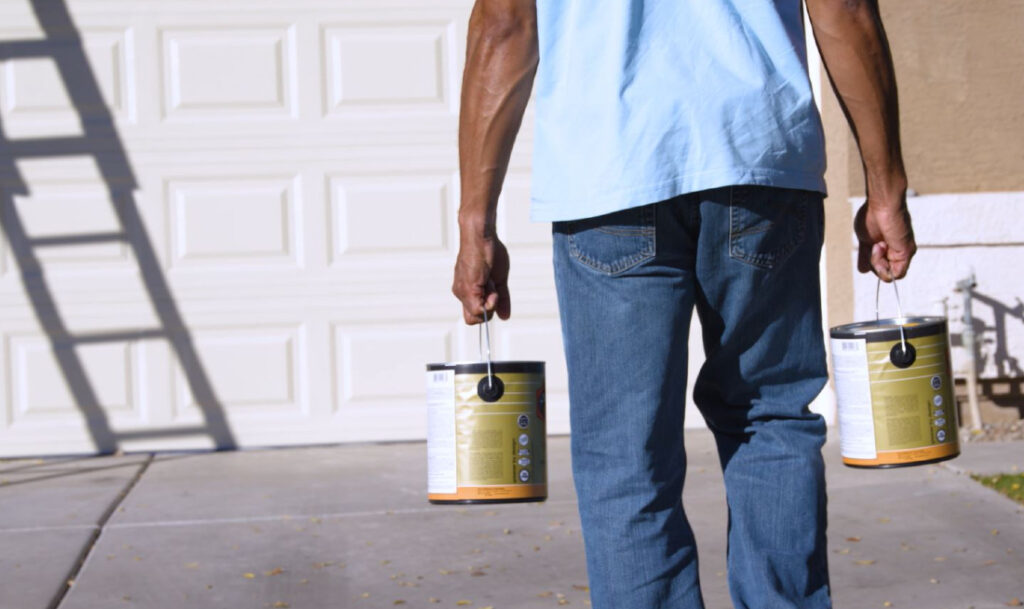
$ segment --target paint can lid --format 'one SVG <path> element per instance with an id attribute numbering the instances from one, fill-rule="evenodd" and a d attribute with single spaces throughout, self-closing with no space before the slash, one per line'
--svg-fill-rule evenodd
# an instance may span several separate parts
<path id="1" fill-rule="evenodd" d="M 899 340 L 901 326 L 907 339 L 926 336 L 930 336 L 947 331 L 947 321 L 945 317 L 932 317 L 915 317 L 893 318 L 854 323 L 837 326 L 830 329 L 830 337 L 838 339 L 865 339 L 869 342 Z"/>
<path id="2" fill-rule="evenodd" d="M 493 373 L 526 373 L 543 374 L 545 370 L 545 362 L 541 361 L 492 361 L 491 368 Z M 435 363 L 427 364 L 426 368 L 427 372 L 446 370 L 452 370 L 457 374 L 487 374 L 487 362 L 463 362 Z"/>

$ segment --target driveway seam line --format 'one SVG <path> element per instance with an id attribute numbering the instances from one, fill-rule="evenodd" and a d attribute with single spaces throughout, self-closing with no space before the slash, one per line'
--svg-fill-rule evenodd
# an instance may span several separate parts
<path id="1" fill-rule="evenodd" d="M 86 562 L 91 555 L 96 544 L 106 527 L 107 523 L 138 483 L 154 460 L 155 454 L 150 453 L 145 461 L 143 461 L 138 470 L 120 492 L 100 518 L 88 540 L 77 558 L 63 584 L 49 604 L 47 609 L 58 609 L 73 586 Z"/>

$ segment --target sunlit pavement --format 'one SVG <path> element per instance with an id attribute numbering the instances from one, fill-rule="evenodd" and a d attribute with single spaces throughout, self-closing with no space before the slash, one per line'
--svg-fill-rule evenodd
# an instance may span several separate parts
<path id="1" fill-rule="evenodd" d="M 198 454 L 167 454 L 0 462 L 0 609 L 233 608 L 347 609 L 404 607 L 533 608 L 590 605 L 566 437 L 549 438 L 550 499 L 543 503 L 472 506 L 432 506 L 425 499 L 425 444 L 370 444 Z M 830 493 L 830 561 L 835 605 L 842 608 L 1001 609 L 1024 597 L 1024 507 L 972 481 L 966 472 L 1024 471 L 1024 442 L 967 444 L 961 457 L 945 464 L 889 470 L 854 470 L 841 465 L 834 437 L 826 447 Z M 730 608 L 725 565 L 726 509 L 720 471 L 708 431 L 686 432 L 689 461 L 685 501 L 699 543 L 702 584 L 708 609 Z"/>

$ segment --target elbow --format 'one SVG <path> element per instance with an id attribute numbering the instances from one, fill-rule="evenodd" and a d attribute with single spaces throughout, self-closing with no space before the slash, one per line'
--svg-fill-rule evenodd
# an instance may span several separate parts
<path id="1" fill-rule="evenodd" d="M 496 41 L 500 41 L 523 36 L 535 36 L 536 28 L 536 17 L 535 0 L 477 0 L 470 18 L 470 29 L 482 36 Z"/>

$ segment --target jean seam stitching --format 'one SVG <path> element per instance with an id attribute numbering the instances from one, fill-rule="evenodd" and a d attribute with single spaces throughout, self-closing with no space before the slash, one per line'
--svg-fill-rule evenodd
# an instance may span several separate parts
<path id="1" fill-rule="evenodd" d="M 798 230 L 796 235 L 782 247 L 772 252 L 747 252 L 737 243 L 740 237 L 750 235 L 763 233 L 770 229 L 759 231 L 737 233 L 733 231 L 736 215 L 736 209 L 733 204 L 732 189 L 730 195 L 729 257 L 733 259 L 764 270 L 770 270 L 790 256 L 803 242 L 806 236 L 806 223 L 807 215 L 806 205 L 798 204 L 795 212 L 798 216 Z"/>
<path id="2" fill-rule="evenodd" d="M 622 236 L 638 237 L 642 239 L 643 243 L 637 252 L 612 263 L 608 263 L 597 260 L 583 252 L 577 245 L 573 234 L 567 234 L 570 253 L 573 258 L 596 271 L 609 275 L 618 274 L 636 266 L 641 263 L 654 257 L 654 246 L 653 242 L 655 238 L 652 213 L 654 206 L 650 205 L 640 209 L 642 224 L 639 233 L 625 235 L 603 231 L 607 234 Z"/>

